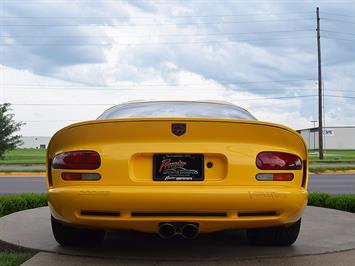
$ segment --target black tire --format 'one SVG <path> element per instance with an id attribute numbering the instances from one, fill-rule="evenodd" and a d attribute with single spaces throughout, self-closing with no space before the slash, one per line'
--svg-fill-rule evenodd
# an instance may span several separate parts
<path id="1" fill-rule="evenodd" d="M 65 225 L 61 223 L 52 216 L 51 217 L 52 231 L 55 239 L 60 245 L 65 246 L 88 245 L 97 245 L 102 243 L 105 235 L 105 231 L 77 228 Z"/>
<path id="2" fill-rule="evenodd" d="M 247 229 L 247 237 L 250 244 L 260 246 L 289 246 L 293 244 L 296 240 L 299 234 L 301 223 L 301 219 L 289 226 L 267 228 Z"/>

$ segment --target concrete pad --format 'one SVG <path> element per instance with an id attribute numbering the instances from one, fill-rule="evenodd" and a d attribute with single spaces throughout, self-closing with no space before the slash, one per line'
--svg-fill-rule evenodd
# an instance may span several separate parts
<path id="1" fill-rule="evenodd" d="M 245 259 L 265 257 L 285 257 L 312 254 L 318 254 L 355 249 L 355 214 L 333 210 L 313 207 L 307 207 L 303 219 L 301 233 L 296 243 L 290 247 L 256 247 L 248 246 L 245 236 L 244 231 L 225 232 L 201 235 L 198 239 L 190 240 L 179 238 L 164 240 L 155 235 L 132 232 L 109 232 L 103 245 L 96 247 L 84 247 L 68 248 L 62 247 L 56 243 L 51 233 L 49 208 L 45 207 L 11 214 L 0 219 L 0 240 L 15 245 L 36 250 L 62 254 L 92 257 L 111 258 L 118 258 L 122 260 L 137 260 L 145 262 L 158 261 L 201 261 L 218 262 L 222 260 L 227 261 L 233 261 L 237 259 Z"/>
<path id="2" fill-rule="evenodd" d="M 340 252 L 320 255 L 308 255 L 289 257 L 268 258 L 250 259 L 243 259 L 237 258 L 233 261 L 229 260 L 209 261 L 195 261 L 191 262 L 187 261 L 157 261 L 129 260 L 101 258 L 93 258 L 77 256 L 41 252 L 37 254 L 29 260 L 22 264 L 22 266 L 45 266 L 49 265 L 54 266 L 60 266 L 64 265 L 69 266 L 103 266 L 126 265 L 128 266 L 133 265 L 172 265 L 203 265 L 209 266 L 216 265 L 255 266 L 267 265 L 274 266 L 288 266 L 309 265 L 318 266 L 335 265 L 342 266 L 353 265 L 355 260 L 355 250 L 350 251 Z"/>

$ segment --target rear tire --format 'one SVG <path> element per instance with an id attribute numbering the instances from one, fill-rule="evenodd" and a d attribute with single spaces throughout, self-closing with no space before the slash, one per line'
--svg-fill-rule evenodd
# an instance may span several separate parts
<path id="1" fill-rule="evenodd" d="M 104 241 L 105 231 L 94 230 L 88 229 L 77 228 L 65 225 L 61 223 L 52 216 L 51 218 L 52 231 L 55 239 L 60 245 L 65 246 L 88 245 L 95 245 L 100 244 Z"/>
<path id="2" fill-rule="evenodd" d="M 250 244 L 260 246 L 289 246 L 293 244 L 296 240 L 299 234 L 301 223 L 301 219 L 289 226 L 266 228 L 247 229 L 247 237 Z"/>

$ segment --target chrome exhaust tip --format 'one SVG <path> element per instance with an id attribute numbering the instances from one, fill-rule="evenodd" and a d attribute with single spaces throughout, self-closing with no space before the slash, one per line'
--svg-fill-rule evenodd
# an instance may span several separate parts
<path id="1" fill-rule="evenodd" d="M 159 226 L 159 230 L 158 233 L 161 238 L 165 239 L 172 238 L 176 233 L 176 228 L 173 224 L 169 223 L 164 223 Z"/>
<path id="2" fill-rule="evenodd" d="M 193 224 L 187 224 L 183 226 L 181 230 L 181 233 L 183 237 L 189 239 L 193 239 L 197 237 L 199 233 L 199 230 L 197 225 Z"/>

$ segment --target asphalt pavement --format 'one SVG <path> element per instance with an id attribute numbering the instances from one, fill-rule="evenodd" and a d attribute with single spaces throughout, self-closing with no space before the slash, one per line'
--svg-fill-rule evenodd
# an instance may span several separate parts
<path id="1" fill-rule="evenodd" d="M 355 174 L 311 174 L 309 178 L 309 185 L 308 190 L 311 192 L 325 192 L 333 194 L 355 194 Z"/>
<path id="2" fill-rule="evenodd" d="M 325 192 L 333 194 L 355 194 L 355 174 L 311 174 L 309 178 L 309 192 Z M 0 194 L 17 194 L 29 192 L 40 193 L 46 193 L 46 184 L 45 177 L 41 176 L 0 176 Z"/>
<path id="3" fill-rule="evenodd" d="M 43 193 L 47 191 L 45 177 L 43 176 L 0 176 L 0 194 L 18 194 L 30 192 L 37 193 Z"/>

